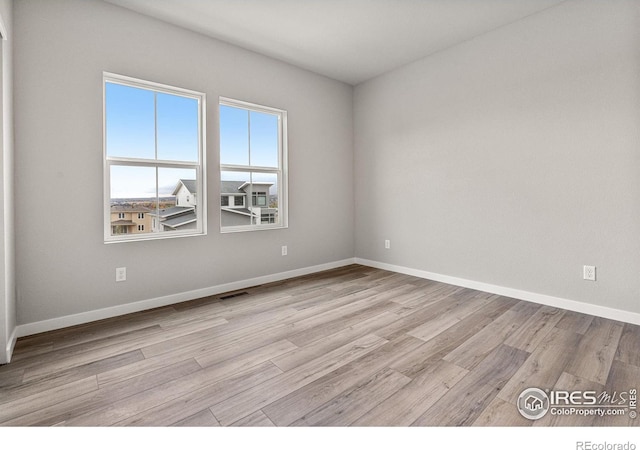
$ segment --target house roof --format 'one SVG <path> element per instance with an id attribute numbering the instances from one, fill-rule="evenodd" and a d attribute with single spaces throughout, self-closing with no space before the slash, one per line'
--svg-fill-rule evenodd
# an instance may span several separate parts
<path id="1" fill-rule="evenodd" d="M 177 184 L 172 194 L 172 195 L 176 195 L 180 189 L 180 188 L 183 184 L 184 186 L 190 193 L 195 194 L 197 191 L 197 187 L 196 180 L 186 179 L 180 179 Z"/>
<path id="2" fill-rule="evenodd" d="M 235 194 L 242 193 L 238 191 L 240 187 L 241 186 L 246 182 L 242 181 L 221 181 L 221 194 Z"/>
<path id="3" fill-rule="evenodd" d="M 111 224 L 113 226 L 120 226 L 120 225 L 124 226 L 128 226 L 135 225 L 135 224 L 133 221 L 121 219 L 121 220 L 112 221 Z"/>
<path id="4" fill-rule="evenodd" d="M 197 220 L 197 217 L 194 211 L 191 213 L 182 215 L 163 221 L 161 225 L 175 229 Z"/>
<path id="5" fill-rule="evenodd" d="M 110 213 L 127 212 L 151 212 L 154 210 L 149 208 L 142 206 L 134 204 L 115 204 L 110 206 Z"/>
<path id="6" fill-rule="evenodd" d="M 243 189 L 248 185 L 252 184 L 246 181 L 221 181 L 221 194 L 230 194 L 247 193 Z M 267 186 L 271 186 L 275 183 L 267 182 L 254 182 L 253 185 Z"/>
<path id="7" fill-rule="evenodd" d="M 177 216 L 189 213 L 194 211 L 194 207 L 182 207 L 178 206 L 176 207 L 172 207 L 159 210 L 159 214 L 153 213 L 149 214 L 153 216 L 158 216 L 161 218 L 165 218 Z"/>
<path id="8" fill-rule="evenodd" d="M 255 186 L 255 185 L 266 186 L 271 186 L 275 183 L 267 182 L 253 182 L 255 183 L 244 182 L 239 188 L 240 189 L 242 189 L 246 186 L 252 184 Z"/>
<path id="9" fill-rule="evenodd" d="M 250 210 L 246 208 L 221 208 L 222 211 L 230 212 L 232 213 L 244 215 L 257 217 L 257 215 Z"/>

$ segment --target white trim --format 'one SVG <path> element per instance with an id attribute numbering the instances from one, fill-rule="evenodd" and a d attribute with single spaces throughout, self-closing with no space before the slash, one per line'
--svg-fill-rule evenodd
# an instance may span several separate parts
<path id="1" fill-rule="evenodd" d="M 21 337 L 104 319 L 141 311 L 228 292 L 314 273 L 354 264 L 354 258 L 350 258 L 342 260 L 258 277 L 223 284 L 141 301 L 95 310 L 17 326 L 14 335 Z"/>
<path id="2" fill-rule="evenodd" d="M 14 328 L 10 336 L 6 346 L 6 351 L 5 355 L 3 355 L 4 360 L 0 360 L 0 364 L 6 364 L 10 362 L 16 343 L 17 339 L 17 328 L 18 327 Z"/>
<path id="3" fill-rule="evenodd" d="M 586 314 L 623 322 L 640 325 L 640 313 L 631 312 L 593 304 L 511 288 L 425 271 L 386 263 L 359 258 L 355 258 L 355 263 L 367 266 L 404 274 L 463 287 L 531 302 Z"/>
<path id="4" fill-rule="evenodd" d="M 468 288 L 573 311 L 628 323 L 640 325 L 640 314 L 597 305 L 500 286 L 395 265 L 359 258 L 350 258 L 342 260 L 278 273 L 209 287 L 131 303 L 20 325 L 13 330 L 6 349 L 7 357 L 10 357 L 18 337 L 22 337 L 122 315 L 169 305 L 255 286 L 342 267 L 352 264 L 358 264 Z"/>
<path id="5" fill-rule="evenodd" d="M 108 79 L 110 82 L 127 86 L 131 86 L 149 90 L 151 89 L 165 93 L 175 95 L 176 93 L 196 99 L 199 99 L 206 94 L 201 92 L 180 87 L 159 83 L 105 71 L 103 73 L 103 79 Z"/>
<path id="6" fill-rule="evenodd" d="M 3 40 L 8 40 L 8 34 L 6 26 L 4 21 L 2 17 L 0 17 L 0 38 Z"/>
<path id="7" fill-rule="evenodd" d="M 13 236 L 9 236 L 7 230 L 13 231 L 14 227 L 10 223 L 14 218 L 14 212 L 7 213 L 7 204 L 11 207 L 14 202 L 9 198 L 13 193 L 13 189 L 8 187 L 8 180 L 13 179 L 6 174 L 13 169 L 13 165 L 8 163 L 13 161 L 13 152 L 7 157 L 9 150 L 13 151 L 13 142 L 8 140 L 13 136 L 9 131 L 7 125 L 9 119 L 8 108 L 10 95 L 7 95 L 7 84 L 10 79 L 6 69 L 8 62 L 6 44 L 1 42 L 2 47 L 0 64 L 2 65 L 2 95 L 3 102 L 0 106 L 2 110 L 2 122 L 0 126 L 3 130 L 2 155 L 3 162 L 4 204 L 5 211 L 4 218 L 4 232 L 2 237 L 4 241 L 4 273 L 5 289 L 0 300 L 0 307 L 2 311 L 0 318 L 4 323 L 0 328 L 3 335 L 0 339 L 0 343 L 5 344 L 4 354 L 0 354 L 0 364 L 5 364 L 10 362 L 16 341 L 16 327 L 12 330 L 10 336 L 7 328 L 9 324 L 8 316 L 9 312 L 8 303 L 13 294 L 9 291 L 15 286 L 15 261 L 10 260 L 15 252 L 8 252 L 12 245 Z M 4 18 L 0 15 L 0 39 L 8 42 L 9 37 Z"/>
<path id="8" fill-rule="evenodd" d="M 219 104 L 222 105 L 236 108 L 240 108 L 262 113 L 270 114 L 279 116 L 282 112 L 287 112 L 284 110 L 279 108 L 267 106 L 255 103 L 234 99 L 229 97 L 219 96 Z"/>

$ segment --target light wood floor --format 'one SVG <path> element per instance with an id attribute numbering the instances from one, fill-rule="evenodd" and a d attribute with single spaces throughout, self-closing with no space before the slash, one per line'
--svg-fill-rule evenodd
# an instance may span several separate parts
<path id="1" fill-rule="evenodd" d="M 640 383 L 640 327 L 361 266 L 352 266 L 232 293 L 19 339 L 11 364 L 0 367 L 0 424 L 6 426 L 38 425 L 269 426 L 394 426 L 512 425 L 519 426 L 581 425 L 639 425 L 627 416 L 605 417 L 547 416 L 535 422 L 522 418 L 514 405 L 524 387 L 626 392 Z"/>

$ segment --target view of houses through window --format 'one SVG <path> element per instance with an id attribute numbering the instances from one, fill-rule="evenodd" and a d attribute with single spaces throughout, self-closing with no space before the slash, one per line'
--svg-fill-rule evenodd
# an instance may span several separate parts
<path id="1" fill-rule="evenodd" d="M 113 241 L 149 237 L 161 237 L 165 233 L 182 234 L 199 234 L 204 232 L 204 217 L 199 204 L 201 188 L 203 184 L 202 150 L 203 142 L 202 113 L 204 94 L 105 73 L 104 96 L 105 124 L 105 241 Z"/>
<path id="2" fill-rule="evenodd" d="M 277 176 L 273 174 L 267 174 L 236 172 L 221 172 L 221 221 L 222 227 L 250 225 L 278 224 L 279 205 L 278 200 Z"/>
<path id="3" fill-rule="evenodd" d="M 286 141 L 286 112 L 275 109 L 228 99 L 221 99 L 220 106 L 220 197 L 221 227 L 222 231 L 242 231 L 265 228 L 286 227 Z"/>
<path id="4" fill-rule="evenodd" d="M 116 235 L 146 233 L 156 233 L 180 230 L 192 230 L 196 228 L 197 219 L 196 210 L 197 191 L 195 179 L 179 179 L 170 195 L 156 199 L 130 197 L 126 198 L 112 198 L 110 206 L 110 218 L 111 234 Z"/>
<path id="5" fill-rule="evenodd" d="M 105 242 L 205 233 L 204 162 L 204 94 L 118 75 L 104 73 Z M 221 98 L 219 107 L 220 151 L 220 223 L 222 232 L 287 227 L 286 111 L 236 100 Z"/>

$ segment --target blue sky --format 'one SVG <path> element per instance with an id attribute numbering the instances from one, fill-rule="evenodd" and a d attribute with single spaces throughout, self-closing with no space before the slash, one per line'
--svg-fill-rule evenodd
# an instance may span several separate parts
<path id="1" fill-rule="evenodd" d="M 221 164 L 240 165 L 249 165 L 278 168 L 278 116 L 222 105 L 220 105 L 220 143 L 221 153 L 220 158 Z M 273 174 L 223 171 L 221 175 L 221 180 L 232 181 L 247 181 L 272 183 L 270 193 L 274 195 L 277 191 L 277 177 Z"/>
<path id="2" fill-rule="evenodd" d="M 176 161 L 198 162 L 198 103 L 196 99 L 160 93 L 113 83 L 106 83 L 106 148 L 107 156 L 128 157 L 155 160 L 157 132 L 157 146 L 158 158 Z M 157 175 L 158 192 L 156 194 L 156 168 L 150 167 L 111 166 L 111 198 L 149 198 L 170 195 L 180 178 L 195 179 L 197 173 L 192 169 L 159 169 Z M 155 124 L 157 115 L 157 130 Z"/>
<path id="3" fill-rule="evenodd" d="M 143 167 L 119 166 L 111 165 L 111 198 L 152 198 L 156 197 L 156 169 L 152 167 Z M 179 179 L 196 179 L 196 171 L 191 169 L 158 168 L 158 195 L 163 198 L 171 195 Z"/>
<path id="4" fill-rule="evenodd" d="M 154 102 L 157 102 L 157 142 L 158 158 L 181 161 L 197 162 L 198 154 L 198 103 L 196 99 L 161 93 L 156 93 L 146 90 L 107 82 L 106 89 L 106 112 L 107 128 L 106 139 L 108 156 L 113 156 L 155 159 L 155 151 Z"/>
<path id="5" fill-rule="evenodd" d="M 156 146 L 158 158 L 175 161 L 198 162 L 198 101 L 191 98 L 161 93 L 114 83 L 106 83 L 106 156 L 155 160 Z M 276 115 L 257 112 L 221 105 L 220 110 L 220 129 L 221 163 L 278 167 L 278 119 Z M 111 166 L 111 198 L 147 198 L 156 196 L 156 169 L 151 167 Z M 159 196 L 169 196 L 180 178 L 195 179 L 195 171 L 191 169 L 159 169 L 157 183 Z M 275 181 L 275 176 L 254 173 L 252 180 L 257 181 Z M 234 179 L 234 172 L 224 172 L 223 179 Z M 209 137 L 209 146 L 216 145 L 216 137 Z"/>
<path id="6" fill-rule="evenodd" d="M 221 105 L 220 110 L 220 140 L 221 154 L 220 158 L 221 164 L 227 164 L 250 165 L 268 167 L 278 167 L 278 119 L 276 115 L 257 112 Z"/>

